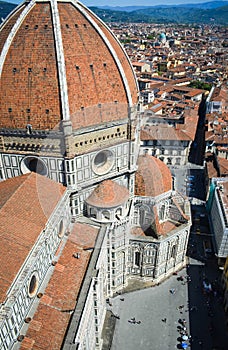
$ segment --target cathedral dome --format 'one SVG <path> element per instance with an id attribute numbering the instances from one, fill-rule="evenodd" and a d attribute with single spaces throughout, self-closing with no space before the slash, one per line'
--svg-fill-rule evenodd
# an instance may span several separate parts
<path id="1" fill-rule="evenodd" d="M 152 156 L 147 154 L 139 156 L 138 161 L 138 169 L 136 173 L 135 188 L 135 195 L 142 196 L 148 196 L 155 197 L 172 190 L 172 178 L 171 173 L 169 169 L 166 164 L 165 164 L 160 160 Z"/>
<path id="2" fill-rule="evenodd" d="M 1 88 L 0 95 L 1 101 L 0 122 L 1 128 L 22 129 L 29 125 L 35 130 L 44 130 L 59 129 L 61 121 L 71 121 L 74 130 L 81 128 L 128 118 L 129 108 L 138 103 L 138 89 L 135 76 L 129 60 L 121 45 L 109 29 L 97 16 L 81 3 L 75 0 L 70 1 L 46 0 L 25 1 L 16 8 L 0 26 L 0 58 Z"/>

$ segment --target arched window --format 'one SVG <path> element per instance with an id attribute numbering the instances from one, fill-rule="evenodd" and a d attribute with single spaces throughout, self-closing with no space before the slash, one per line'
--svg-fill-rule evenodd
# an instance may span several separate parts
<path id="1" fill-rule="evenodd" d="M 172 160 L 169 156 L 169 158 L 167 158 L 167 165 L 171 165 L 172 164 Z"/>
<path id="2" fill-rule="evenodd" d="M 160 220 L 164 220 L 165 216 L 165 205 L 163 204 L 160 209 L 160 214 L 159 212 L 160 216 L 159 214 L 160 217 Z"/>
<path id="3" fill-rule="evenodd" d="M 175 258 L 176 254 L 176 247 L 177 249 L 176 245 L 173 245 L 171 251 L 171 258 Z"/>
<path id="4" fill-rule="evenodd" d="M 122 208 L 118 208 L 115 213 L 116 213 L 117 216 L 121 216 L 122 214 Z"/>
<path id="5" fill-rule="evenodd" d="M 182 159 L 178 157 L 177 159 L 176 157 L 176 165 L 180 165 L 181 160 Z"/>
<path id="6" fill-rule="evenodd" d="M 110 220 L 110 212 L 106 210 L 105 210 L 101 212 L 103 213 L 102 214 L 105 219 Z"/>
<path id="7" fill-rule="evenodd" d="M 96 218 L 96 214 L 97 214 L 95 209 L 94 208 L 90 208 L 90 217 L 95 218 Z"/>
<path id="8" fill-rule="evenodd" d="M 139 268 L 140 264 L 140 252 L 136 251 L 138 252 L 135 252 L 134 257 L 134 265 L 138 266 Z"/>

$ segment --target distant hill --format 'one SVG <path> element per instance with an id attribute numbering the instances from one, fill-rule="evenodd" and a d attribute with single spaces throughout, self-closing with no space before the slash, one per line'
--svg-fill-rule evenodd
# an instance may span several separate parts
<path id="1" fill-rule="evenodd" d="M 217 24 L 224 25 L 228 25 L 228 6 L 226 6 L 210 9 L 193 8 L 185 7 L 162 7 L 153 7 L 139 9 L 130 12 L 122 11 L 114 11 L 106 9 L 92 7 L 91 10 L 99 16 L 103 21 L 108 22 L 133 22 L 140 23 L 144 22 L 149 23 L 174 23 L 179 24 L 184 23 L 188 24 L 193 23 L 200 24 L 198 23 L 203 23 L 207 24 L 213 22 Z"/>
<path id="2" fill-rule="evenodd" d="M 226 6 L 228 5 L 228 1 L 227 0 L 225 1 L 214 1 L 202 3 L 186 4 L 177 5 L 177 7 L 188 7 L 193 8 L 210 9 L 214 9 L 220 7 Z"/>
<path id="3" fill-rule="evenodd" d="M 141 22 L 150 23 L 170 23 L 183 24 L 181 23 L 189 24 L 193 23 L 198 24 L 202 23 L 203 24 L 214 23 L 222 25 L 228 25 L 228 1 L 213 1 L 211 2 L 196 4 L 183 4 L 174 6 L 170 5 L 166 5 L 147 7 L 136 6 L 119 8 L 116 10 L 107 9 L 102 7 L 89 7 L 96 14 L 105 22 L 130 22 L 143 23 Z M 0 1 L 0 18 L 5 18 L 17 5 L 8 2 Z M 121 10 L 119 9 L 125 9 L 125 11 Z"/>
<path id="4" fill-rule="evenodd" d="M 176 7 L 195 8 L 208 9 L 212 9 L 225 6 L 228 5 L 228 1 L 227 0 L 225 1 L 214 1 L 202 3 L 185 4 L 173 5 L 166 5 L 146 6 L 127 6 L 123 7 L 119 6 L 107 6 L 109 5 L 103 6 L 96 6 L 96 7 L 104 9 L 108 9 L 114 11 L 122 11 L 129 12 L 136 11 L 141 9 L 154 8 L 171 8 Z"/>
<path id="5" fill-rule="evenodd" d="M 145 16 L 149 17 L 151 21 L 155 21 L 159 23 L 163 22 L 184 23 L 210 23 L 212 20 L 218 24 L 228 25 L 228 6 L 224 6 L 212 9 L 203 9 L 197 8 L 179 7 L 159 8 L 153 9 L 155 8 L 148 8 L 144 10 L 138 10 L 130 13 L 130 14 Z"/>

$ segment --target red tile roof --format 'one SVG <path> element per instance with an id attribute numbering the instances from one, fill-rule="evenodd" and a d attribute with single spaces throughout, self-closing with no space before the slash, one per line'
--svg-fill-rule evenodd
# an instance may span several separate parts
<path id="1" fill-rule="evenodd" d="M 1 243 L 0 266 L 0 302 L 4 301 L 8 289 L 19 271 L 35 242 L 45 226 L 48 219 L 64 193 L 65 189 L 62 185 L 40 175 L 33 173 L 28 174 L 13 178 L 0 182 L 0 210 L 1 222 L 0 229 Z"/>
<path id="2" fill-rule="evenodd" d="M 215 160 L 215 155 L 212 153 L 208 152 L 207 154 L 206 152 L 206 163 L 208 176 L 210 179 L 214 177 L 224 176 L 228 176 L 228 160 L 224 158 L 218 157 L 217 158 L 217 163 Z M 218 162 L 218 168 L 217 165 L 216 165 Z"/>
<path id="3" fill-rule="evenodd" d="M 86 249 L 89 247 L 94 248 L 98 233 L 98 229 L 85 224 L 76 223 L 73 228 L 71 233 L 68 238 L 58 262 L 55 266 L 54 271 L 42 298 L 41 298 L 37 309 L 30 324 L 25 337 L 21 344 L 20 350 L 32 349 L 35 350 L 58 350 L 60 349 L 73 311 L 76 305 L 81 285 L 85 275 L 91 254 L 91 250 Z M 81 253 L 79 258 L 74 258 L 74 253 Z M 58 266 L 62 267 L 60 270 Z"/>
<path id="4" fill-rule="evenodd" d="M 142 196 L 150 196 L 155 197 L 164 193 L 172 189 L 172 178 L 171 173 L 168 167 L 160 160 L 147 154 L 145 155 L 139 156 L 138 161 L 138 169 L 136 173 L 135 188 L 135 195 Z"/>
<path id="5" fill-rule="evenodd" d="M 157 140 L 159 143 L 159 140 L 170 140 L 185 141 L 183 140 L 189 141 L 191 140 L 189 136 L 184 132 L 181 130 L 179 124 L 176 129 L 174 127 L 170 127 L 166 124 L 159 124 L 158 126 L 152 125 L 154 126 L 146 126 L 141 129 L 140 138 L 142 141 L 151 140 Z"/>
<path id="6" fill-rule="evenodd" d="M 193 141 L 194 140 L 197 128 L 199 116 L 198 115 L 198 106 L 197 108 L 186 110 L 184 112 L 185 122 L 182 126 L 181 123 L 178 127 L 182 133 L 182 134 L 184 133 L 189 139 Z"/>
<path id="7" fill-rule="evenodd" d="M 228 176 L 228 159 L 223 158 L 219 157 L 217 158 L 220 170 L 220 174 L 223 176 Z"/>
<path id="8" fill-rule="evenodd" d="M 115 182 L 110 180 L 106 180 L 99 184 L 92 193 L 86 200 L 86 202 L 90 205 L 102 208 L 109 208 L 114 207 L 118 205 L 120 205 L 127 201 L 129 197 L 129 192 L 127 188 L 123 186 L 121 186 Z"/>

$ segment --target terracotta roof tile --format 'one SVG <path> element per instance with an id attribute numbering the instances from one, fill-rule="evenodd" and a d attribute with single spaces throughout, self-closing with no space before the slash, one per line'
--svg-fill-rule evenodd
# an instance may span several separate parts
<path id="1" fill-rule="evenodd" d="M 38 332 L 40 331 L 42 324 L 42 322 L 40 321 L 32 320 L 29 327 L 31 328 L 29 329 L 31 329 Z"/>
<path id="2" fill-rule="evenodd" d="M 70 236 L 71 242 L 81 247 L 81 249 L 84 249 L 93 248 L 95 244 L 95 242 L 97 235 L 97 229 L 89 225 L 86 225 L 78 222 L 73 226 L 72 233 Z"/>
<path id="3" fill-rule="evenodd" d="M 86 202 L 90 205 L 91 205 L 103 208 L 107 208 L 114 207 L 123 203 L 126 202 L 129 197 L 129 192 L 127 188 L 118 184 L 115 182 L 110 180 L 106 180 L 99 184 L 92 193 L 86 200 Z"/>
<path id="4" fill-rule="evenodd" d="M 60 350 L 68 324 L 70 320 L 72 312 L 77 304 L 77 300 L 81 285 L 84 278 L 91 255 L 91 250 L 86 247 L 94 248 L 98 233 L 98 229 L 86 224 L 76 223 L 73 228 L 64 247 L 61 255 L 55 267 L 47 287 L 42 298 L 41 298 L 37 309 L 27 331 L 26 336 L 22 342 L 20 349 L 25 350 L 29 340 L 33 345 L 32 350 Z M 80 258 L 74 258 L 74 252 L 80 252 Z M 57 265 L 64 266 L 64 269 L 58 269 Z"/>
<path id="5" fill-rule="evenodd" d="M 23 341 L 23 346 L 21 346 L 21 349 L 25 349 L 29 350 L 33 349 L 34 341 L 26 337 L 25 337 Z"/>
<path id="6" fill-rule="evenodd" d="M 0 268 L 0 278 L 1 282 L 0 295 L 0 301 L 3 301 L 6 293 L 24 262 L 26 258 L 38 237 L 44 228 L 48 219 L 64 193 L 65 189 L 62 185 L 40 175 L 34 173 L 30 173 L 22 176 L 13 178 L 0 182 L 0 199 L 1 205 L 0 209 L 1 221 L 0 231 L 1 243 Z"/>
<path id="7" fill-rule="evenodd" d="M 194 140 L 197 128 L 199 116 L 198 115 L 198 111 L 195 107 L 194 109 L 185 110 L 184 113 L 185 121 L 184 125 L 179 125 L 180 132 L 181 130 L 183 135 L 183 132 L 189 139 L 190 140 Z"/>
<path id="8" fill-rule="evenodd" d="M 138 161 L 138 169 L 136 173 L 135 190 L 135 195 L 142 196 L 150 196 L 155 197 L 164 193 L 168 191 L 172 190 L 172 178 L 171 173 L 168 167 L 160 160 L 147 154 L 145 155 L 139 156 Z"/>
<path id="9" fill-rule="evenodd" d="M 166 220 L 168 221 L 166 221 L 160 225 L 160 227 L 157 233 L 160 235 L 166 235 L 177 227 L 176 226 L 173 222 Z"/>
<path id="10" fill-rule="evenodd" d="M 189 136 L 181 130 L 179 124 L 176 129 L 174 127 L 170 127 L 166 124 L 160 124 L 157 126 L 146 126 L 141 129 L 140 138 L 142 141 L 153 140 L 164 140 L 176 140 L 180 141 L 187 140 L 191 140 Z"/>
<path id="11" fill-rule="evenodd" d="M 228 159 L 223 158 L 219 157 L 217 158 L 220 170 L 220 174 L 224 176 L 227 176 L 228 174 Z"/>
<path id="12" fill-rule="evenodd" d="M 59 310 L 52 308 L 47 308 L 47 306 L 40 303 L 38 308 L 39 312 L 35 315 L 39 320 L 41 326 L 39 330 L 31 329 L 32 321 L 29 326 L 29 330 L 28 330 L 26 338 L 22 341 L 20 349 L 27 349 L 24 345 L 29 341 L 33 343 L 33 350 L 49 349 L 54 350 L 60 350 L 62 342 L 66 328 L 61 325 L 68 324 L 70 317 L 70 313 L 59 312 Z"/>

